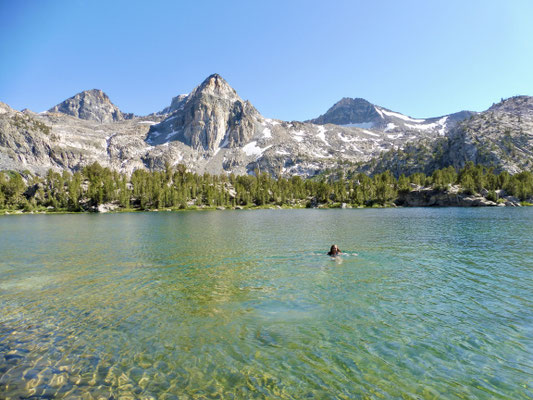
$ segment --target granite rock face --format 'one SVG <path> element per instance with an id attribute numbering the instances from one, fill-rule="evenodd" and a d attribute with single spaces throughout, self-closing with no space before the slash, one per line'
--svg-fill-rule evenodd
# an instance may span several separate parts
<path id="1" fill-rule="evenodd" d="M 107 95 L 103 91 L 96 89 L 83 91 L 55 106 L 47 111 L 53 113 L 62 113 L 82 119 L 96 121 L 103 123 L 107 123 L 117 121 L 121 121 L 125 119 L 131 119 L 134 115 L 122 113 L 118 107 L 112 103 Z"/>
<path id="2" fill-rule="evenodd" d="M 151 127 L 147 140 L 149 144 L 159 144 L 172 140 L 178 140 L 197 150 L 213 151 L 223 144 L 227 147 L 236 147 L 242 145 L 251 139 L 260 120 L 260 116 L 256 109 L 247 101 L 243 101 L 224 79 L 217 74 L 210 76 L 187 96 L 174 98 L 171 105 L 168 109 L 170 114 L 164 121 Z"/>
<path id="3" fill-rule="evenodd" d="M 160 115 L 171 114 L 178 110 L 182 109 L 184 103 L 188 96 L 188 94 L 181 94 L 171 99 L 171 104 L 158 113 Z"/>
<path id="4" fill-rule="evenodd" d="M 53 140 L 50 136 L 52 127 L 32 116 L 30 112 L 19 112 L 12 109 L 5 104 L 0 102 L 0 170 L 5 169 L 12 169 L 21 170 L 28 169 L 35 171 L 32 166 L 45 162 L 58 156 L 54 150 Z"/>
<path id="5" fill-rule="evenodd" d="M 503 101 L 493 106 L 486 111 L 474 116 L 460 124 L 447 135 L 448 142 L 443 154 L 441 163 L 460 168 L 467 162 L 471 161 L 489 166 L 493 166 L 498 170 L 505 170 L 512 173 L 533 169 L 533 98 L 528 96 L 517 96 Z"/>

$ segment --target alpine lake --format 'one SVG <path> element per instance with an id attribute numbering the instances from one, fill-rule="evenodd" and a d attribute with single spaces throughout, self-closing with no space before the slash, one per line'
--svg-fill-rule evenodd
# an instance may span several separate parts
<path id="1" fill-rule="evenodd" d="M 470 399 L 533 399 L 533 207 L 499 208 L 450 208 L 215 211 L 99 214 L 23 215 L 0 217 L 0 399 Z M 334 242 L 345 254 L 334 259 L 325 254 Z"/>

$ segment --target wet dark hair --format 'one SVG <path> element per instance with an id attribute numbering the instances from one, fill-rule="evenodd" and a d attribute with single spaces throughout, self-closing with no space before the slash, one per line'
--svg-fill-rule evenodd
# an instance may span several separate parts
<path id="1" fill-rule="evenodd" d="M 329 253 L 328 251 L 328 255 L 335 255 L 341 252 L 337 245 L 333 244 L 331 247 Z"/>

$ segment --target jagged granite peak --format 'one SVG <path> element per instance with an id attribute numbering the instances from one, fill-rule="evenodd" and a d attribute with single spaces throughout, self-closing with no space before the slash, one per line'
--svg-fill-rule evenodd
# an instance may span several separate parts
<path id="1" fill-rule="evenodd" d="M 219 74 L 216 73 L 209 76 L 198 86 L 193 90 L 193 93 L 208 93 L 212 95 L 219 96 L 229 96 L 233 95 L 238 97 L 237 92 L 228 84 L 226 80 L 222 78 Z"/>
<path id="2" fill-rule="evenodd" d="M 132 114 L 123 114 L 120 109 L 110 101 L 109 97 L 101 90 L 97 89 L 93 89 L 81 92 L 60 103 L 47 111 L 50 112 L 56 112 L 65 114 L 86 120 L 91 120 L 105 123 L 124 120 L 133 118 Z"/>
<path id="3" fill-rule="evenodd" d="M 165 108 L 157 114 L 163 115 L 161 114 L 169 114 L 174 112 L 181 108 L 183 105 L 188 96 L 188 94 L 180 94 L 180 95 L 173 97 L 170 106 L 169 106 Z"/>
<path id="4" fill-rule="evenodd" d="M 168 108 L 171 113 L 164 121 L 151 127 L 147 139 L 148 144 L 155 145 L 170 141 L 178 140 L 198 150 L 213 151 L 221 147 L 238 147 L 250 140 L 254 133 L 256 126 L 262 118 L 250 102 L 242 100 L 234 89 L 218 74 L 213 74 L 207 78 L 188 95 L 184 97 L 176 96 Z"/>

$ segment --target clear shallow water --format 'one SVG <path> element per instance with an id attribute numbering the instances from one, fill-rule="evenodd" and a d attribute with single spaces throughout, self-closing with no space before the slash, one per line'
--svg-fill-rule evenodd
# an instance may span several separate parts
<path id="1" fill-rule="evenodd" d="M 533 396 L 533 208 L 511 209 L 423 209 L 345 210 L 276 210 L 95 215 L 11 216 L 0 218 L 0 398 L 181 398 L 310 398 L 525 399 Z M 334 260 L 324 255 L 333 242 L 352 254 Z"/>

